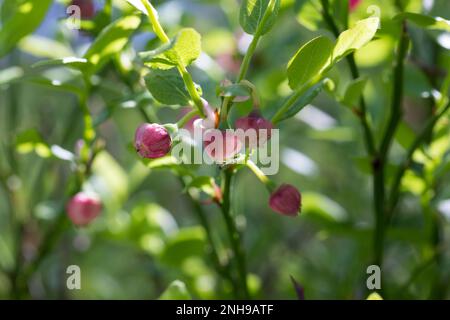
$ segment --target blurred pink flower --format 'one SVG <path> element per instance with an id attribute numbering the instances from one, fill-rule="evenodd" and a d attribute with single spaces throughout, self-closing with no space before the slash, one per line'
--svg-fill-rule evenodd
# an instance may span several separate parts
<path id="1" fill-rule="evenodd" d="M 73 223 L 78 226 L 83 226 L 87 225 L 99 215 L 100 215 L 102 209 L 102 205 L 100 199 L 91 195 L 81 192 L 75 195 L 69 202 L 67 205 L 67 212 L 68 216 Z"/>
<path id="2" fill-rule="evenodd" d="M 299 191 L 293 186 L 288 184 L 283 184 L 273 192 L 270 197 L 269 204 L 272 209 L 276 212 L 281 214 L 294 217 L 298 215 L 301 208 L 301 195 Z"/>

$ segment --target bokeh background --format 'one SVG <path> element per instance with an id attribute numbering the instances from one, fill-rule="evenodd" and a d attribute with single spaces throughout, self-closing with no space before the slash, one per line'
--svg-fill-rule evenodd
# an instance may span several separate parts
<path id="1" fill-rule="evenodd" d="M 22 297 L 52 299 L 156 299 L 175 280 L 183 281 L 193 298 L 231 298 L 230 289 L 223 285 L 207 255 L 207 241 L 194 209 L 178 179 L 170 170 L 152 170 L 142 164 L 130 146 L 137 126 L 144 121 L 143 112 L 164 122 L 172 122 L 179 117 L 180 110 L 158 105 L 144 89 L 138 96 L 132 89 L 140 84 L 132 77 L 125 79 L 116 71 L 134 57 L 137 51 L 154 47 L 155 38 L 148 24 L 143 23 L 121 55 L 100 71 L 89 104 L 106 148 L 96 159 L 86 188 L 99 193 L 104 204 L 103 215 L 88 227 L 81 229 L 67 225 L 37 270 L 33 270 Z M 273 179 L 279 183 L 288 182 L 302 191 L 303 213 L 294 220 L 270 211 L 266 188 L 247 170 L 240 170 L 233 187 L 233 208 L 243 233 L 252 297 L 268 299 L 297 299 L 290 275 L 302 285 L 307 299 L 364 299 L 368 295 L 366 267 L 371 264 L 373 213 L 369 167 L 362 142 L 362 133 L 353 112 L 327 93 L 323 94 L 294 118 L 281 124 L 280 171 Z M 77 85 L 77 74 L 65 68 L 39 69 L 30 66 L 43 59 L 82 55 L 93 39 L 89 32 L 70 31 L 65 25 L 67 1 L 54 1 L 41 26 L 18 43 L 12 52 L 0 59 L 0 293 L 0 298 L 14 298 L 12 276 L 20 263 L 25 266 L 36 257 L 43 236 L 64 211 L 65 191 L 74 165 L 63 159 L 65 150 L 73 152 L 83 130 L 82 114 L 73 95 L 53 82 Z M 450 258 L 448 252 L 450 224 L 449 143 L 447 138 L 441 147 L 445 152 L 435 160 L 444 165 L 439 184 L 432 187 L 433 202 L 422 201 L 423 180 L 410 172 L 404 183 L 408 188 L 387 238 L 383 282 L 386 298 L 449 298 Z M 239 2 L 232 0 L 172 0 L 152 1 L 158 9 L 163 26 L 171 36 L 181 27 L 193 27 L 201 33 L 204 54 L 190 69 L 196 82 L 202 85 L 204 96 L 215 106 L 219 105 L 215 87 L 225 78 L 234 79 L 250 39 L 239 28 Z M 287 62 L 302 44 L 320 34 L 333 35 L 325 29 L 315 1 L 283 0 L 280 14 L 272 31 L 262 39 L 252 62 L 248 79 L 258 87 L 264 115 L 271 115 L 289 94 L 285 71 Z M 430 96 L 450 67 L 450 36 L 448 32 L 429 32 L 410 26 L 413 44 L 406 68 L 405 117 L 394 150 L 394 160 L 403 153 L 402 142 L 409 141 L 430 115 Z M 394 53 L 399 30 L 391 19 L 397 12 L 392 0 L 364 0 L 351 17 L 352 22 L 368 16 L 367 7 L 374 3 L 381 9 L 382 27 L 374 41 L 355 55 L 362 73 L 370 79 L 364 92 L 375 127 L 380 134 L 388 114 Z M 430 241 L 425 218 L 427 210 L 437 212 L 442 230 L 440 262 L 429 261 Z M 450 4 L 447 0 L 405 1 L 408 11 L 450 18 Z M 223 254 L 228 244 L 221 215 L 214 204 L 203 204 Z M 67 265 L 79 265 L 82 272 L 82 290 L 66 290 Z M 330 74 L 341 94 L 350 77 L 346 63 L 342 63 Z M 114 0 L 114 18 L 133 10 L 125 1 Z M 218 175 L 217 168 L 201 168 L 207 174 Z M 98 12 L 102 11 L 103 1 L 95 1 Z M 5 7 L 10 0 L 0 0 L 0 8 Z"/>

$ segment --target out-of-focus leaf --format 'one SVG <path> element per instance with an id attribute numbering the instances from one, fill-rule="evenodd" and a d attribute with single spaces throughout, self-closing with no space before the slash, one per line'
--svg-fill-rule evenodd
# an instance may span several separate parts
<path id="1" fill-rule="evenodd" d="M 336 45 L 334 49 L 332 54 L 334 63 L 338 61 L 344 57 L 352 52 L 361 48 L 371 41 L 375 35 L 378 28 L 380 22 L 379 18 L 375 17 L 371 17 L 363 20 L 358 21 L 353 27 L 347 30 L 340 34 L 337 40 Z"/>
<path id="2" fill-rule="evenodd" d="M 130 40 L 131 36 L 138 27 L 141 21 L 139 17 L 131 15 L 123 17 L 115 21 L 105 28 L 96 39 L 84 56 L 93 66 L 89 71 L 94 72 L 98 69 L 113 55 L 121 52 L 121 51 Z"/>
<path id="3" fill-rule="evenodd" d="M 191 28 L 185 28 L 180 30 L 176 37 L 171 42 L 153 51 L 145 52 L 140 54 L 141 57 L 148 66 L 161 69 L 170 69 L 177 65 L 189 66 L 189 65 L 198 58 L 201 52 L 201 36 L 197 31 Z"/>
<path id="4" fill-rule="evenodd" d="M 32 67 L 48 67 L 46 66 L 53 67 L 58 67 L 63 66 L 71 68 L 76 70 L 81 71 L 85 70 L 88 66 L 89 64 L 88 60 L 84 58 L 70 57 L 66 57 L 64 58 L 56 59 L 40 61 L 34 64 Z"/>
<path id="5" fill-rule="evenodd" d="M 194 188 L 200 190 L 208 195 L 212 197 L 216 197 L 216 191 L 214 185 L 215 183 L 213 178 L 212 177 L 204 176 L 198 176 L 200 177 L 196 177 L 188 184 L 187 189 Z"/>
<path id="6" fill-rule="evenodd" d="M 42 76 L 28 76 L 30 77 L 25 77 L 24 76 L 23 81 L 28 82 L 33 84 L 45 86 L 50 88 L 72 93 L 78 96 L 80 96 L 83 94 L 83 90 L 80 88 L 74 85 L 67 83 L 62 82 L 58 80 L 52 80 Z"/>
<path id="7" fill-rule="evenodd" d="M 148 13 L 144 5 L 141 0 L 126 0 L 127 2 L 138 10 L 146 15 L 148 15 Z M 155 14 L 157 14 L 156 11 Z M 145 0 L 147 1 L 149 0 Z"/>
<path id="8" fill-rule="evenodd" d="M 264 17 L 266 10 L 271 10 L 270 14 L 262 30 L 262 35 L 270 31 L 274 24 L 279 11 L 281 0 L 243 0 L 241 6 L 240 11 L 240 15 L 239 20 L 242 27 L 246 33 L 251 34 L 255 34 Z M 271 7 L 268 6 L 271 2 L 273 3 Z"/>
<path id="9" fill-rule="evenodd" d="M 445 19 L 441 17 L 433 17 L 417 13 L 408 12 L 404 12 L 399 14 L 394 17 L 395 20 L 402 20 L 406 19 L 423 28 L 434 30 L 441 30 L 445 31 L 450 32 L 450 20 Z"/>
<path id="10" fill-rule="evenodd" d="M 298 7 L 297 17 L 297 21 L 303 26 L 307 28 L 312 31 L 318 30 L 322 22 L 322 16 L 320 11 L 321 5 L 318 0 L 301 0 L 296 2 Z"/>
<path id="11" fill-rule="evenodd" d="M 396 139 L 399 143 L 405 149 L 410 147 L 414 141 L 417 135 L 416 134 L 409 125 L 402 121 L 399 125 L 395 136 Z"/>
<path id="12" fill-rule="evenodd" d="M 15 67 L 10 67 L 0 71 L 0 85 L 6 84 L 18 79 L 19 79 L 23 76 L 24 72 L 22 68 L 21 67 L 13 66 Z"/>
<path id="13" fill-rule="evenodd" d="M 100 194 L 105 203 L 105 206 L 112 211 L 122 207 L 123 204 L 127 198 L 128 194 L 128 178 L 126 173 L 117 161 L 106 151 L 102 151 L 96 156 L 92 166 L 93 175 L 89 182 L 95 190 L 96 192 Z"/>
<path id="14" fill-rule="evenodd" d="M 59 42 L 52 39 L 36 35 L 29 35 L 21 40 L 18 45 L 21 50 L 37 57 L 41 57 L 55 59 L 66 57 L 69 57 L 74 55 L 73 51 L 68 47 Z"/>
<path id="15" fill-rule="evenodd" d="M 352 81 L 350 83 L 347 87 L 345 91 L 344 96 L 341 102 L 346 106 L 350 107 L 354 107 L 359 104 L 359 101 L 363 93 L 363 91 L 367 82 L 367 78 L 360 78 Z"/>
<path id="16" fill-rule="evenodd" d="M 366 300 L 383 300 L 383 298 L 376 292 L 371 293 L 369 296 L 368 296 Z"/>
<path id="17" fill-rule="evenodd" d="M 341 223 L 347 221 L 347 214 L 345 210 L 337 203 L 329 198 L 321 194 L 309 192 L 302 193 L 302 213 L 305 217 L 307 216 L 319 221 L 323 221 L 329 223 Z"/>
<path id="18" fill-rule="evenodd" d="M 192 298 L 190 294 L 187 289 L 186 285 L 181 281 L 179 280 L 174 280 L 169 286 L 163 293 L 159 298 L 159 300 L 191 300 Z"/>
<path id="19" fill-rule="evenodd" d="M 327 87 L 334 86 L 333 81 L 327 78 L 317 84 L 312 87 L 300 98 L 291 106 L 291 108 L 278 120 L 281 121 L 288 119 L 294 116 L 299 112 L 306 106 L 310 104 L 319 94 L 323 90 Z"/>
<path id="20" fill-rule="evenodd" d="M 22 38 L 31 33 L 40 25 L 46 14 L 49 7 L 53 0 L 25 0 L 18 3 L 12 8 L 13 6 L 8 10 L 12 16 L 7 19 L 0 30 L 0 57 L 2 57 L 14 48 L 15 46 Z"/>
<path id="21" fill-rule="evenodd" d="M 320 74 L 327 66 L 330 63 L 331 53 L 333 49 L 333 42 L 328 38 L 324 36 L 320 36 L 313 39 L 301 47 L 290 61 L 289 60 L 287 71 L 288 78 L 291 89 L 295 90 L 320 75 Z"/>
<path id="22" fill-rule="evenodd" d="M 171 69 L 167 70 L 153 69 L 145 78 L 147 88 L 155 99 L 159 102 L 163 104 L 172 105 L 179 105 L 183 106 L 187 105 L 190 99 L 189 94 L 186 89 L 182 78 L 176 68 Z"/>
<path id="23" fill-rule="evenodd" d="M 22 154 L 26 154 L 34 151 L 38 155 L 43 158 L 49 158 L 52 154 L 50 148 L 47 143 L 45 143 L 38 131 L 34 129 L 30 129 L 19 134 L 16 139 L 16 151 Z"/>
<path id="24" fill-rule="evenodd" d="M 164 263 L 175 266 L 179 266 L 184 260 L 190 257 L 196 256 L 200 256 L 204 255 L 205 245 L 205 241 L 206 237 L 203 228 L 199 227 L 191 227 L 187 228 L 179 229 L 179 232 L 169 238 L 167 242 L 163 252 L 162 251 L 161 259 Z"/>

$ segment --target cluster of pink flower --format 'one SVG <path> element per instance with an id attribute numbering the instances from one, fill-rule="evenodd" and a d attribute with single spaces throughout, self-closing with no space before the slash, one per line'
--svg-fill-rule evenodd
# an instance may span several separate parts
<path id="1" fill-rule="evenodd" d="M 166 128 L 159 124 L 155 124 L 145 123 L 137 128 L 135 136 L 135 147 L 137 151 L 142 157 L 152 159 L 163 157 L 171 151 L 172 141 L 170 134 Z M 272 209 L 281 214 L 289 216 L 297 216 L 300 210 L 301 204 L 301 194 L 294 186 L 287 184 L 283 184 L 272 192 L 270 196 L 269 204 Z M 239 136 L 231 131 L 225 130 L 220 131 L 222 138 L 222 150 L 214 148 L 210 149 L 206 148 L 208 155 L 216 161 L 222 163 L 236 155 L 246 143 L 246 141 L 241 141 Z M 208 103 L 204 100 L 204 106 L 206 118 L 202 119 L 197 116 L 194 117 L 184 126 L 190 130 L 197 126 L 206 130 L 203 133 L 203 143 L 205 147 L 213 143 L 217 133 L 218 115 L 212 109 Z M 235 122 L 235 129 L 240 129 L 244 131 L 251 130 L 258 133 L 262 130 L 267 130 L 269 140 L 273 127 L 272 123 L 268 120 L 260 116 L 258 112 L 253 112 L 248 116 L 240 118 Z M 266 142 L 267 137 L 263 142 L 258 134 L 256 144 L 248 147 L 253 148 Z"/>

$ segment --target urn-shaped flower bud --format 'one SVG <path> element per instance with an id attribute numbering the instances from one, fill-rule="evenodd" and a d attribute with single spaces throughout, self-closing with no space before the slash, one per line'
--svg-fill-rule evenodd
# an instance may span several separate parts
<path id="1" fill-rule="evenodd" d="M 214 161 L 218 163 L 222 163 L 229 159 L 230 159 L 240 152 L 242 145 L 240 141 L 238 136 L 233 132 L 228 130 L 223 131 L 216 129 L 210 129 L 204 133 L 203 137 L 204 141 L 205 151 Z"/>
<path id="2" fill-rule="evenodd" d="M 294 217 L 297 216 L 301 208 L 301 195 L 299 191 L 293 186 L 288 184 L 284 184 L 279 187 L 271 194 L 269 202 L 270 207 L 276 212 L 285 215 Z"/>
<path id="3" fill-rule="evenodd" d="M 245 134 L 245 140 L 242 141 L 250 148 L 253 148 L 264 145 L 271 138 L 273 126 L 271 122 L 256 113 L 253 113 L 248 116 L 240 118 L 236 120 L 235 125 L 236 129 L 242 129 Z"/>
<path id="4" fill-rule="evenodd" d="M 85 226 L 89 224 L 93 220 L 101 213 L 102 205 L 100 199 L 92 195 L 81 192 L 73 197 L 68 203 L 66 208 L 68 216 L 73 223 L 78 226 Z"/>
<path id="5" fill-rule="evenodd" d="M 135 147 L 138 153 L 144 158 L 148 158 L 152 159 L 159 158 L 165 156 L 170 150 L 172 141 L 169 132 L 162 126 L 158 124 L 152 124 L 146 123 L 138 127 L 135 134 Z"/>
<path id="6" fill-rule="evenodd" d="M 93 0 L 72 0 L 71 5 L 73 6 L 77 6 L 80 8 L 81 18 L 84 19 L 88 19 L 92 18 L 95 14 L 95 8 Z"/>
<path id="7" fill-rule="evenodd" d="M 349 0 L 349 5 L 350 11 L 352 11 L 356 10 L 359 5 L 360 4 L 362 0 Z"/>

